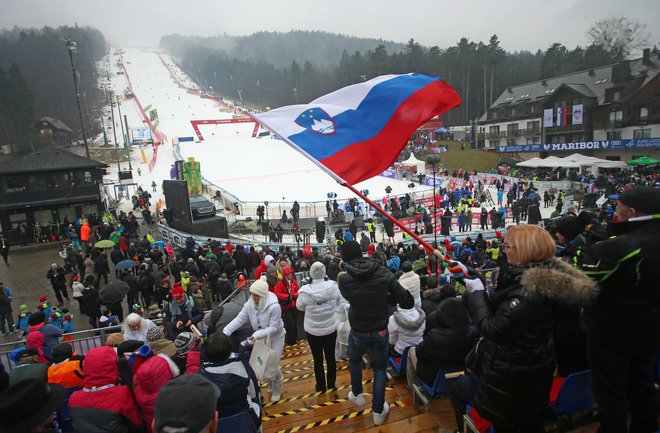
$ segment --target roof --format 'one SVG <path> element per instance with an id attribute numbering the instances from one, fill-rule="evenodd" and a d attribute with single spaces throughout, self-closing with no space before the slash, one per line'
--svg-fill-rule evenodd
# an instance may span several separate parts
<path id="1" fill-rule="evenodd" d="M 618 63 L 558 76 L 510 87 L 502 93 L 490 107 L 491 109 L 537 101 L 543 101 L 551 97 L 559 87 L 565 86 L 587 97 L 596 98 L 599 105 L 605 103 L 605 91 L 610 88 L 616 87 L 636 81 L 635 85 L 637 89 L 642 88 L 660 73 L 660 61 L 657 55 L 651 55 L 650 64 L 644 64 L 642 58 L 629 61 L 630 71 L 630 76 L 622 82 L 613 83 L 612 79 L 618 68 L 624 67 L 625 62 Z M 487 112 L 480 118 L 480 122 L 488 120 Z"/>
<path id="2" fill-rule="evenodd" d="M 48 171 L 67 169 L 98 168 L 108 167 L 103 163 L 81 156 L 74 154 L 59 148 L 45 148 L 45 149 L 25 155 L 17 157 L 0 165 L 0 175 Z"/>
<path id="3" fill-rule="evenodd" d="M 62 121 L 58 119 L 46 116 L 44 116 L 37 121 L 40 122 L 46 121 L 49 122 L 52 126 L 60 130 L 63 130 L 72 133 L 74 132 Z"/>

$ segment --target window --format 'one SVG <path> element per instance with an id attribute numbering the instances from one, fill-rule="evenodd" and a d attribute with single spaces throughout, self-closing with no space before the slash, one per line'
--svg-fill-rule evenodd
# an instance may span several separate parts
<path id="1" fill-rule="evenodd" d="M 528 107 L 528 113 L 531 114 L 535 113 L 537 112 L 538 108 L 537 104 L 529 104 Z"/>
<path id="2" fill-rule="evenodd" d="M 489 140 L 489 146 L 492 147 L 496 147 L 500 145 L 500 140 Z"/>
<path id="3" fill-rule="evenodd" d="M 633 138 L 636 139 L 642 139 L 651 138 L 651 129 L 649 128 L 647 129 L 638 129 L 633 131 Z"/>
<path id="4" fill-rule="evenodd" d="M 514 123 L 512 124 L 508 124 L 507 127 L 507 135 L 511 137 L 519 135 L 518 134 L 518 130 L 519 128 L 518 123 Z"/>
<path id="5" fill-rule="evenodd" d="M 555 111 L 558 108 L 562 108 L 566 106 L 566 101 L 564 100 L 559 100 L 555 102 L 554 105 Z"/>
<path id="6" fill-rule="evenodd" d="M 517 144 L 517 142 L 515 138 L 511 139 L 507 139 L 507 146 L 512 146 Z"/>
<path id="7" fill-rule="evenodd" d="M 639 112 L 639 120 L 646 120 L 648 117 L 649 111 L 648 107 L 640 107 Z"/>
<path id="8" fill-rule="evenodd" d="M 73 172 L 55 172 L 51 174 L 53 183 L 52 187 L 56 189 L 69 188 L 74 181 Z"/>
<path id="9" fill-rule="evenodd" d="M 28 190 L 32 191 L 47 190 L 46 176 L 43 174 L 33 174 L 27 176 Z"/>
<path id="10" fill-rule="evenodd" d="M 540 144 L 541 140 L 540 141 L 540 137 L 536 136 L 538 137 L 528 137 L 527 140 L 527 144 Z"/>
<path id="11" fill-rule="evenodd" d="M 586 99 L 581 97 L 577 97 L 572 99 L 572 105 L 577 105 L 584 104 Z"/>
<path id="12" fill-rule="evenodd" d="M 622 138 L 622 132 L 620 131 L 614 131 L 610 132 L 607 132 L 607 140 L 614 141 L 621 140 Z"/>
<path id="13" fill-rule="evenodd" d="M 621 124 L 622 122 L 622 111 L 612 111 L 609 113 L 608 122 L 608 126 L 616 126 Z"/>
<path id="14" fill-rule="evenodd" d="M 616 89 L 612 91 L 612 101 L 615 102 L 620 100 L 621 98 L 621 90 L 617 89 Z"/>
<path id="15" fill-rule="evenodd" d="M 514 107 L 512 107 L 510 112 L 510 116 L 512 116 L 512 117 L 516 115 L 516 108 Z"/>
<path id="16" fill-rule="evenodd" d="M 531 122 L 527 122 L 527 134 L 540 134 L 540 121 L 529 121 Z"/>
<path id="17" fill-rule="evenodd" d="M 554 135 L 556 136 L 551 136 L 551 143 L 555 144 L 556 143 L 564 143 L 565 141 L 565 136 L 563 135 Z"/>
<path id="18" fill-rule="evenodd" d="M 500 129 L 499 125 L 497 126 L 490 126 L 489 129 L 489 137 L 495 138 L 499 138 Z"/>
<path id="19" fill-rule="evenodd" d="M 490 113 L 490 118 L 492 119 L 496 119 L 498 118 L 497 111 L 498 110 L 492 110 Z"/>

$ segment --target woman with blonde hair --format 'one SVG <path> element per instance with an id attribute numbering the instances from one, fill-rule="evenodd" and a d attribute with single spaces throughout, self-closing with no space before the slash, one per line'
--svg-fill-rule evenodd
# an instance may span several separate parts
<path id="1" fill-rule="evenodd" d="M 555 307 L 559 304 L 584 305 L 595 298 L 598 286 L 586 275 L 554 257 L 555 245 L 550 234 L 539 226 L 525 224 L 509 228 L 504 241 L 504 252 L 508 262 L 500 269 L 497 284 L 492 294 L 486 292 L 480 279 L 465 279 L 467 306 L 482 338 L 466 359 L 467 374 L 453 382 L 449 393 L 457 422 L 461 426 L 466 404 L 472 405 L 482 417 L 492 422 L 496 432 L 543 433 L 543 413 L 546 407 L 555 368 L 555 357 L 552 337 Z"/>
<path id="2" fill-rule="evenodd" d="M 122 333 L 125 340 L 136 340 L 141 341 L 146 344 L 148 343 L 147 334 L 150 329 L 156 327 L 155 323 L 148 319 L 146 319 L 135 313 L 131 313 L 126 318 L 122 325 Z"/>

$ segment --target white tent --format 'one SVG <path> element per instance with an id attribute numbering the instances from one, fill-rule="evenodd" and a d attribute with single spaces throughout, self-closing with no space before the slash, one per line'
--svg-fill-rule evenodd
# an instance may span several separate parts
<path id="1" fill-rule="evenodd" d="M 415 172 L 418 173 L 424 173 L 425 171 L 425 162 L 418 159 L 411 153 L 410 157 L 406 160 L 401 162 L 402 165 L 406 167 L 415 167 Z"/>
<path id="2" fill-rule="evenodd" d="M 543 159 L 536 157 L 523 161 L 516 164 L 519 167 L 529 167 L 533 168 L 540 167 L 542 163 Z"/>
<path id="3" fill-rule="evenodd" d="M 542 160 L 542 164 L 541 167 L 554 168 L 562 167 L 563 168 L 579 168 L 580 164 L 579 163 L 567 160 L 564 158 L 559 158 L 554 156 L 550 156 Z"/>
<path id="4" fill-rule="evenodd" d="M 598 168 L 631 168 L 630 166 L 623 161 L 606 161 L 604 162 L 600 162 L 593 164 Z"/>
<path id="5" fill-rule="evenodd" d="M 577 163 L 582 166 L 588 166 L 593 165 L 600 162 L 610 162 L 606 160 L 590 156 L 589 156 L 576 153 L 571 155 L 564 158 L 563 159 L 567 161 L 572 161 Z"/>

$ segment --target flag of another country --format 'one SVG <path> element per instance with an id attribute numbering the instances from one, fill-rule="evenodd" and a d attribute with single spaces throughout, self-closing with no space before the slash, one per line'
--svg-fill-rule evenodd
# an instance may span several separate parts
<path id="1" fill-rule="evenodd" d="M 343 88 L 317 99 L 306 105 L 286 106 L 255 116 L 263 125 L 278 135 L 341 183 L 354 184 L 378 175 L 393 163 L 415 130 L 427 120 L 459 105 L 461 99 L 454 89 L 438 77 L 415 74 L 381 76 L 368 81 Z"/>

